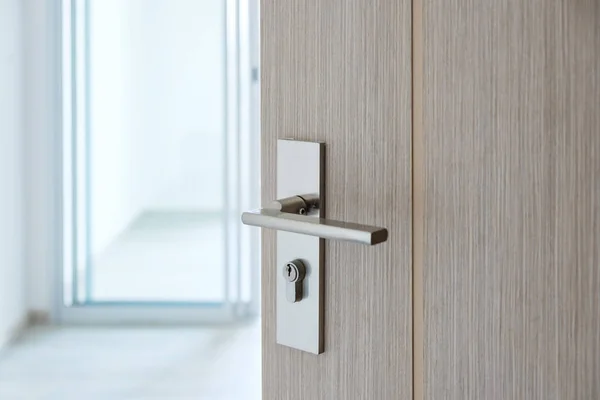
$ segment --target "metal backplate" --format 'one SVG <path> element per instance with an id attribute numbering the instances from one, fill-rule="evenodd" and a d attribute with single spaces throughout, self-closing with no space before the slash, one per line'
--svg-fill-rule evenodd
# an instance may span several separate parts
<path id="1" fill-rule="evenodd" d="M 277 231 L 277 266 L 271 273 L 277 274 L 277 343 L 308 352 L 319 354 L 324 350 L 323 320 L 324 316 L 323 306 L 324 290 L 324 239 L 300 234 Z M 319 196 L 319 209 L 310 217 L 325 218 L 324 180 L 325 176 L 325 145 L 321 143 L 286 140 L 278 140 L 277 155 L 277 198 L 283 198 L 305 194 L 314 194 Z M 306 265 L 306 273 L 303 283 L 303 298 L 295 303 L 289 302 L 286 298 L 286 281 L 281 272 L 284 264 L 299 258 Z"/>

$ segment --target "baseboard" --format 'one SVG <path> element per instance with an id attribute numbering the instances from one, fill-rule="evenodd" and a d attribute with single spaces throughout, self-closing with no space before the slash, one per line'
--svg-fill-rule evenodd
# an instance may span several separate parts
<path id="1" fill-rule="evenodd" d="M 46 325 L 50 323 L 50 313 L 46 311 L 38 310 L 32 310 L 27 313 L 15 327 L 11 329 L 5 334 L 0 334 L 0 351 L 8 345 L 12 343 L 18 339 L 29 327 L 39 325 Z"/>
<path id="2" fill-rule="evenodd" d="M 22 318 L 20 322 L 16 324 L 16 326 L 9 330 L 6 334 L 2 335 L 0 333 L 0 352 L 8 345 L 13 342 L 17 340 L 23 333 L 27 328 L 29 324 L 28 315 L 27 315 Z"/>

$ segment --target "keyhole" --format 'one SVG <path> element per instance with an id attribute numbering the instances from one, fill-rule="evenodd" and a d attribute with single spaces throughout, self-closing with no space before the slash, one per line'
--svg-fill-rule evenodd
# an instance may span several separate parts
<path id="1" fill-rule="evenodd" d="M 293 261 L 286 263 L 282 269 L 282 275 L 286 283 L 286 297 L 289 302 L 294 303 L 302 299 L 303 287 L 302 281 L 305 275 L 305 267 L 301 260 L 293 260 Z"/>

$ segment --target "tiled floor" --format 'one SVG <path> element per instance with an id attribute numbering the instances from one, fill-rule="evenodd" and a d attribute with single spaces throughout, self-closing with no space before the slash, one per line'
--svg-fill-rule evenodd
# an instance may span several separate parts
<path id="1" fill-rule="evenodd" d="M 41 327 L 30 330 L 20 339 L 0 353 L 0 400 L 36 399 L 51 400 L 119 400 L 174 399 L 252 400 L 261 398 L 261 369 L 260 324 L 256 322 L 249 325 L 234 327 L 196 328 L 133 328 Z"/>

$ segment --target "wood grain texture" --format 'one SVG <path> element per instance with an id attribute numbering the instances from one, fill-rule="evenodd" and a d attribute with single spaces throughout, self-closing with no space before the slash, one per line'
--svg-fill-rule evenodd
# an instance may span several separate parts
<path id="1" fill-rule="evenodd" d="M 424 199 L 424 167 L 425 159 L 423 119 L 423 0 L 412 0 L 412 7 L 412 133 L 412 244 L 412 276 L 413 284 L 412 288 L 413 332 L 413 399 L 424 399 L 424 291 L 423 287 L 424 241 L 425 204 Z"/>
<path id="2" fill-rule="evenodd" d="M 275 281 L 279 276 L 275 260 L 275 236 L 273 231 L 263 231 L 262 305 L 263 327 L 263 393 L 265 399 L 407 399 L 412 398 L 411 273 L 411 48 L 410 0 L 263 0 L 261 4 L 262 198 L 266 203 L 275 197 L 276 138 L 291 138 L 326 142 L 327 217 L 331 218 L 388 227 L 389 242 L 372 247 L 333 241 L 326 241 L 325 338 L 325 353 L 316 356 L 278 345 L 275 338 Z"/>
<path id="3" fill-rule="evenodd" d="M 424 58 L 425 207 L 424 321 L 425 325 L 425 399 L 600 399 L 600 2 L 593 0 L 470 0 L 423 0 Z"/>

